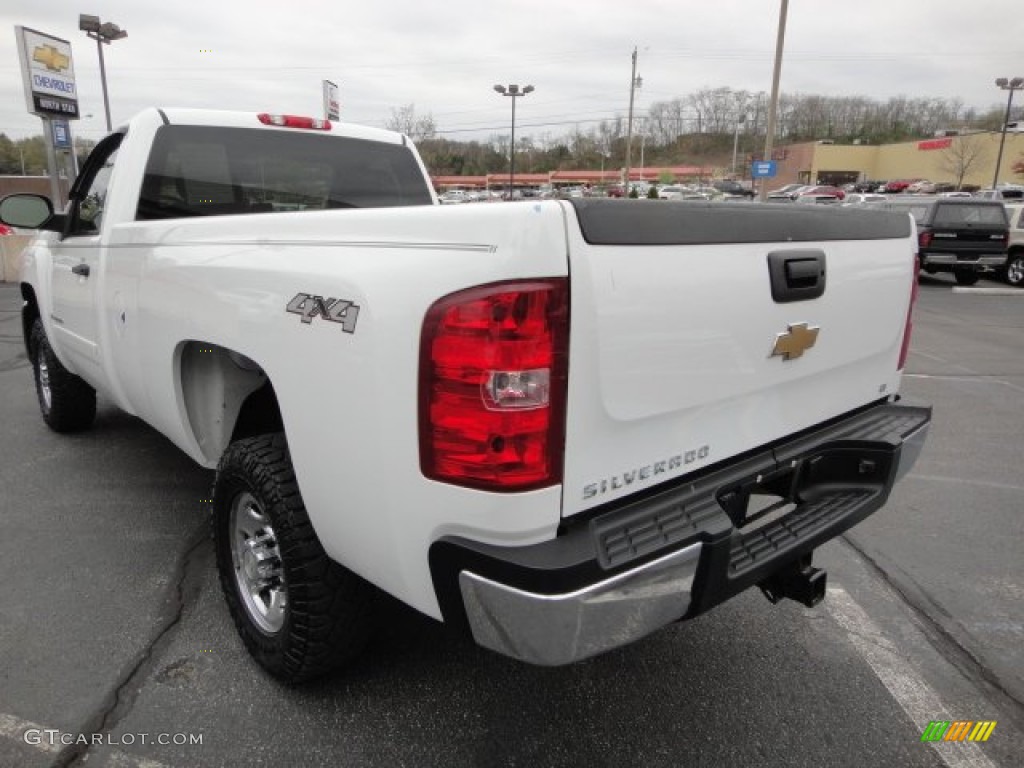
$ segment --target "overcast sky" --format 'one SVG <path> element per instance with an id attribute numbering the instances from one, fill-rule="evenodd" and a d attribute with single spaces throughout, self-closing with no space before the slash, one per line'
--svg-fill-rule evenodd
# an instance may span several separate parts
<path id="1" fill-rule="evenodd" d="M 0 131 L 15 139 L 41 132 L 40 121 L 27 113 L 13 26 L 20 25 L 71 41 L 82 119 L 73 125 L 74 134 L 97 140 L 105 133 L 97 45 L 78 30 L 78 13 L 97 15 L 124 28 L 129 36 L 104 48 L 114 125 L 147 106 L 183 106 L 322 115 L 321 81 L 326 78 L 340 85 L 343 120 L 382 127 L 395 108 L 414 103 L 418 114 L 432 114 L 439 130 L 453 139 L 483 138 L 508 131 L 510 103 L 491 89 L 495 83 L 533 84 L 536 91 L 517 102 L 517 126 L 521 134 L 560 135 L 628 111 L 631 49 L 638 47 L 642 85 L 635 110 L 707 87 L 770 91 L 780 0 L 361 0 L 204 0 L 165 0 L 159 4 L 136 0 L 3 0 L 0 14 Z M 993 82 L 996 77 L 1024 75 L 1024 8 L 1014 0 L 790 0 L 781 86 L 784 92 L 888 98 L 894 96 L 957 98 L 982 110 L 1006 101 Z"/>

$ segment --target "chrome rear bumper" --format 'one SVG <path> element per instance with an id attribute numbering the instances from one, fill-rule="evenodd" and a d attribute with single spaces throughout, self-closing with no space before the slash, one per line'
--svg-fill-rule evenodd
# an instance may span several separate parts
<path id="1" fill-rule="evenodd" d="M 629 643 L 683 617 L 689 608 L 692 588 L 702 546 L 697 543 L 578 591 L 553 595 L 531 593 L 492 581 L 467 571 L 460 573 L 460 587 L 472 634 L 478 645 L 533 664 L 551 666 L 571 663 Z"/>

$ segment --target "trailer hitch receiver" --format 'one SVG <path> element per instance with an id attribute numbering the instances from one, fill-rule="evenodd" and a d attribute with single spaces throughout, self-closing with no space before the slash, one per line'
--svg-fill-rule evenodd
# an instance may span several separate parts
<path id="1" fill-rule="evenodd" d="M 784 567 L 759 584 L 760 589 L 771 603 L 775 604 L 784 598 L 792 599 L 808 607 L 814 607 L 824 599 L 826 591 L 827 571 L 815 568 L 811 564 L 811 555 L 808 555 Z"/>

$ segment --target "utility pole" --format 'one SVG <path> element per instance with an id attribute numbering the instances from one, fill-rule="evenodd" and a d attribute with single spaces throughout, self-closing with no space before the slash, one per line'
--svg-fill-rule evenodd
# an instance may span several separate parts
<path id="1" fill-rule="evenodd" d="M 764 161 L 771 161 L 772 157 L 779 92 L 779 88 L 786 22 L 788 10 L 788 0 L 781 0 L 781 4 L 774 64 L 772 88 L 768 113 L 764 154 Z M 767 199 L 767 181 L 762 178 L 759 193 L 759 200 L 763 202 Z"/>
<path id="2" fill-rule="evenodd" d="M 633 121 L 634 99 L 635 89 L 638 85 L 638 79 L 636 74 L 637 64 L 637 49 L 635 46 L 632 55 L 632 68 L 630 82 L 630 90 L 627 129 L 627 141 L 625 161 L 624 195 L 628 196 L 630 189 L 631 145 L 633 129 Z"/>

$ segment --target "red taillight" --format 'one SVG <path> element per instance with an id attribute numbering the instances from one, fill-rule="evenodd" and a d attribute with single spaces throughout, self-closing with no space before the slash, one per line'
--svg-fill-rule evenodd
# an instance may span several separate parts
<path id="1" fill-rule="evenodd" d="M 918 236 L 919 248 L 922 249 L 926 248 L 930 246 L 933 239 L 932 233 L 928 231 L 923 231 L 925 232 L 920 232 Z"/>
<path id="2" fill-rule="evenodd" d="M 497 491 L 520 491 L 548 486 L 561 482 L 568 352 L 568 281 L 563 278 L 486 285 L 453 294 L 435 303 L 426 314 L 421 337 L 419 415 L 421 469 L 426 477 L 445 482 Z"/>
<path id="3" fill-rule="evenodd" d="M 265 113 L 261 113 L 257 115 L 260 122 L 266 125 L 271 125 L 281 127 L 299 128 L 321 130 L 332 130 L 331 121 L 304 116 L 288 115 L 280 115 Z"/>
<path id="4" fill-rule="evenodd" d="M 902 371 L 905 367 L 908 356 L 912 332 L 912 313 L 918 296 L 919 286 L 918 278 L 919 266 L 919 257 L 915 254 L 912 261 L 911 288 L 910 302 L 908 308 L 897 370 Z M 927 233 L 922 233 L 922 236 Z"/>

